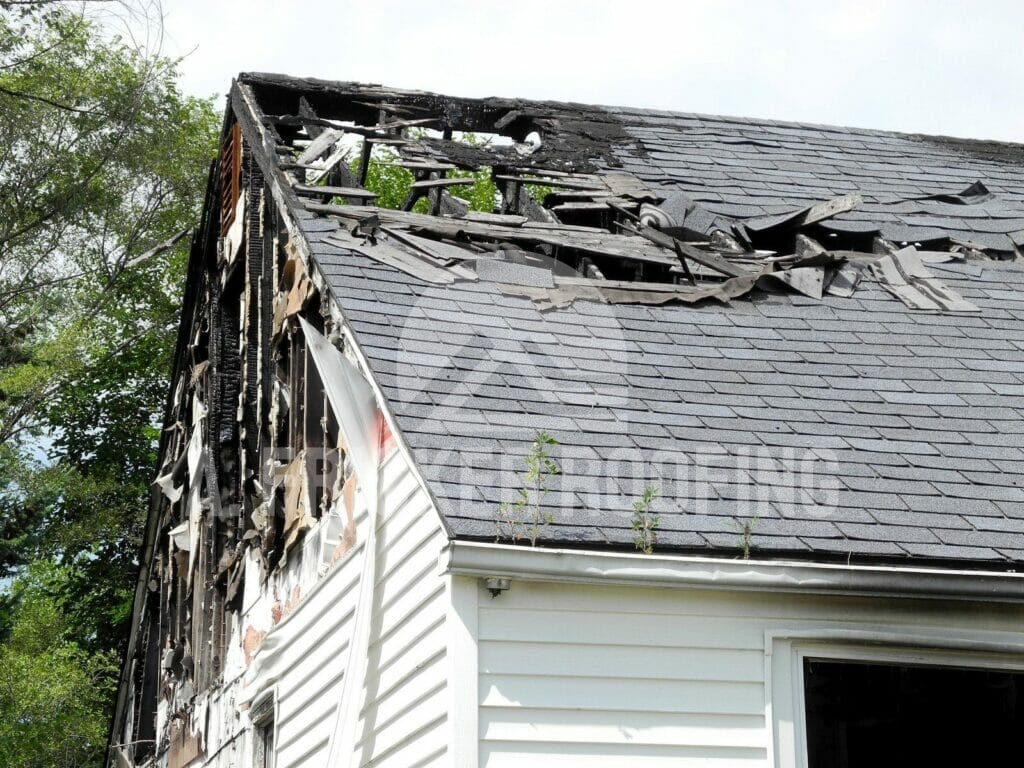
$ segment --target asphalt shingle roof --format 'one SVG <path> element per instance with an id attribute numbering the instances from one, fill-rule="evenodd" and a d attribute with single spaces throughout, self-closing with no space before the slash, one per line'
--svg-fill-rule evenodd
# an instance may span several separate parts
<path id="1" fill-rule="evenodd" d="M 525 454 L 539 429 L 554 435 L 562 472 L 545 501 L 555 520 L 542 531 L 542 544 L 633 547 L 632 507 L 647 486 L 657 486 L 658 547 L 737 555 L 746 523 L 752 552 L 790 557 L 901 561 L 908 559 L 1011 566 L 1024 560 L 1024 264 L 981 260 L 928 266 L 981 311 L 970 315 L 912 311 L 868 277 L 851 298 L 760 295 L 725 306 L 608 305 L 579 301 L 567 309 L 540 312 L 529 300 L 506 295 L 491 281 L 434 285 L 327 242 L 337 223 L 296 209 L 295 216 L 455 537 L 494 538 L 498 505 L 514 498 Z M 836 226 L 876 227 L 895 240 L 918 239 L 935 230 L 1010 251 L 1024 232 L 1024 149 L 1015 146 L 817 126 L 595 107 L 602 119 L 619 123 L 633 140 L 615 148 L 622 168 L 659 187 L 683 191 L 716 213 L 742 217 L 779 213 L 838 194 L 859 192 L 865 205 L 830 222 Z M 959 192 L 979 180 L 997 196 L 979 204 L 906 199 Z"/>
<path id="2" fill-rule="evenodd" d="M 648 485 L 658 486 L 659 545 L 697 550 L 740 548 L 740 527 L 755 515 L 752 548 L 774 553 L 980 561 L 1024 561 L 1024 265 L 1005 263 L 954 265 L 941 269 L 945 282 L 982 307 L 977 316 L 915 313 L 871 283 L 853 296 L 797 305 L 788 298 L 773 297 L 730 306 L 660 307 L 576 303 L 572 308 L 541 313 L 527 300 L 506 296 L 491 282 L 427 285 L 365 257 L 328 245 L 319 231 L 308 234 L 316 254 L 455 536 L 493 538 L 497 505 L 514 498 L 524 456 L 539 429 L 556 436 L 562 472 L 548 501 L 557 518 L 541 536 L 545 542 L 632 546 L 632 505 Z"/>
<path id="3" fill-rule="evenodd" d="M 878 229 L 893 241 L 927 240 L 952 234 L 996 250 L 1011 251 L 1024 242 L 1024 146 L 951 138 L 908 135 L 880 131 L 611 108 L 641 148 L 624 147 L 618 152 L 624 169 L 653 184 L 685 192 L 715 213 L 742 218 L 782 213 L 832 196 L 855 192 L 864 198 L 863 205 L 830 221 L 828 227 L 842 233 Z M 957 194 L 980 179 L 995 197 L 971 205 L 923 198 Z"/>

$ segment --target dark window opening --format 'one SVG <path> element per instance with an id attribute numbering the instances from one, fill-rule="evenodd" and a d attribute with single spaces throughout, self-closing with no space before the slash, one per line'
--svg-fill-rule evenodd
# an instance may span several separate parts
<path id="1" fill-rule="evenodd" d="M 804 662 L 808 768 L 885 768 L 986 766 L 992 768 L 1022 764 L 1020 736 L 1024 731 L 1024 672 L 930 666 L 896 665 L 808 659 Z"/>

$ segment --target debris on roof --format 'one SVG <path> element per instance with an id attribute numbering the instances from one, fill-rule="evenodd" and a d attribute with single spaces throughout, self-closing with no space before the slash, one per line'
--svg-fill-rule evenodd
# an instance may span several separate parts
<path id="1" fill-rule="evenodd" d="M 514 263 L 533 258 L 551 276 L 539 284 L 534 273 L 504 269 L 501 284 L 508 294 L 529 297 L 542 309 L 563 308 L 578 300 L 643 304 L 727 302 L 759 289 L 819 299 L 825 294 L 851 297 L 867 273 L 913 310 L 969 312 L 977 310 L 927 272 L 913 252 L 926 243 L 930 253 L 964 254 L 964 240 L 948 234 L 905 242 L 899 256 L 870 247 L 893 228 L 886 222 L 842 217 L 860 209 L 865 199 L 855 191 L 769 214 L 741 217 L 713 211 L 679 191 L 661 188 L 621 168 L 615 144 L 627 143 L 639 154 L 645 150 L 616 124 L 564 106 L 549 110 L 514 100 L 461 100 L 376 87 L 247 75 L 244 83 L 259 90 L 265 127 L 274 142 L 273 151 L 294 195 L 308 211 L 340 221 L 344 228 L 332 241 L 428 282 L 442 285 L 495 273 L 494 261 Z M 961 191 L 953 190 L 889 201 L 886 205 L 901 219 L 920 213 L 936 218 L 936 208 L 999 205 L 1002 201 L 979 180 Z M 366 188 L 372 162 L 406 169 L 413 177 L 399 211 L 377 205 L 377 193 Z M 491 210 L 473 211 L 451 190 L 476 184 L 482 173 L 495 187 Z M 490 142 L 460 140 L 465 131 L 490 136 Z M 985 258 L 986 245 L 970 243 L 971 258 Z"/>
<path id="2" fill-rule="evenodd" d="M 884 255 L 870 265 L 873 273 L 881 285 L 912 309 L 939 310 L 954 312 L 979 312 L 978 307 L 962 298 L 959 294 L 945 286 L 926 269 L 920 256 L 914 246 L 908 246 L 893 253 Z"/>

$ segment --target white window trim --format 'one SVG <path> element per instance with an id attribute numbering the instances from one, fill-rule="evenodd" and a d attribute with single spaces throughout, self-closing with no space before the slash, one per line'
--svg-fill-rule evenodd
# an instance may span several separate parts
<path id="1" fill-rule="evenodd" d="M 278 740 L 278 699 L 276 685 L 274 688 L 260 696 L 250 707 L 249 711 L 252 727 L 250 731 L 251 753 L 248 764 L 254 766 L 263 766 L 266 760 L 264 753 L 264 733 L 268 728 L 272 730 L 272 742 L 276 751 Z M 276 754 L 273 761 L 276 765 Z"/>
<path id="2" fill-rule="evenodd" d="M 765 691 L 766 720 L 770 740 L 769 765 L 773 768 L 808 768 L 803 670 L 805 658 L 822 658 L 861 662 L 870 662 L 1003 670 L 1024 672 L 1024 644 L 1018 636 L 1005 633 L 981 633 L 960 636 L 935 632 L 912 632 L 896 627 L 863 632 L 842 630 L 819 632 L 767 631 L 765 638 Z"/>

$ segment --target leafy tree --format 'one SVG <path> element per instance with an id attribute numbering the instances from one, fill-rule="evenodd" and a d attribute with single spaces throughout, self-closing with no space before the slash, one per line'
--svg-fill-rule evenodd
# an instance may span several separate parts
<path id="1" fill-rule="evenodd" d="M 92 648 L 108 647 L 122 636 L 155 455 L 155 444 L 177 324 L 187 251 L 185 238 L 155 250 L 194 224 L 215 144 L 217 118 L 211 102 L 181 95 L 175 65 L 120 38 L 110 38 L 88 17 L 60 3 L 0 3 L 0 329 L 0 575 L 37 556 L 74 566 L 63 587 L 76 592 L 83 615 L 93 612 Z"/>
<path id="2" fill-rule="evenodd" d="M 218 119 L 211 102 L 184 96 L 178 88 L 175 64 L 116 37 L 64 3 L 0 3 L 0 330 L 0 577 L 17 574 L 0 601 L 0 763 L 13 766 L 100 766 L 120 653 L 125 637 L 178 319 L 188 241 L 178 235 L 194 226 L 216 144 Z"/>
<path id="3" fill-rule="evenodd" d="M 107 706 L 116 685 L 118 655 L 115 651 L 95 652 L 86 650 L 74 640 L 75 630 L 67 620 L 66 601 L 61 596 L 71 575 L 69 570 L 41 564 L 32 568 L 15 581 L 11 593 L 16 598 L 9 636 L 0 645 L 0 758 L 5 768 L 44 768 L 101 765 L 107 734 Z"/>
<path id="4" fill-rule="evenodd" d="M 114 36 L 68 4 L 0 2 L 0 577 L 15 575 L 0 591 L 0 764 L 19 768 L 101 766 L 132 593 L 180 305 L 188 242 L 178 235 L 194 225 L 216 143 L 218 121 L 211 102 L 185 97 L 178 88 L 175 64 Z"/>

